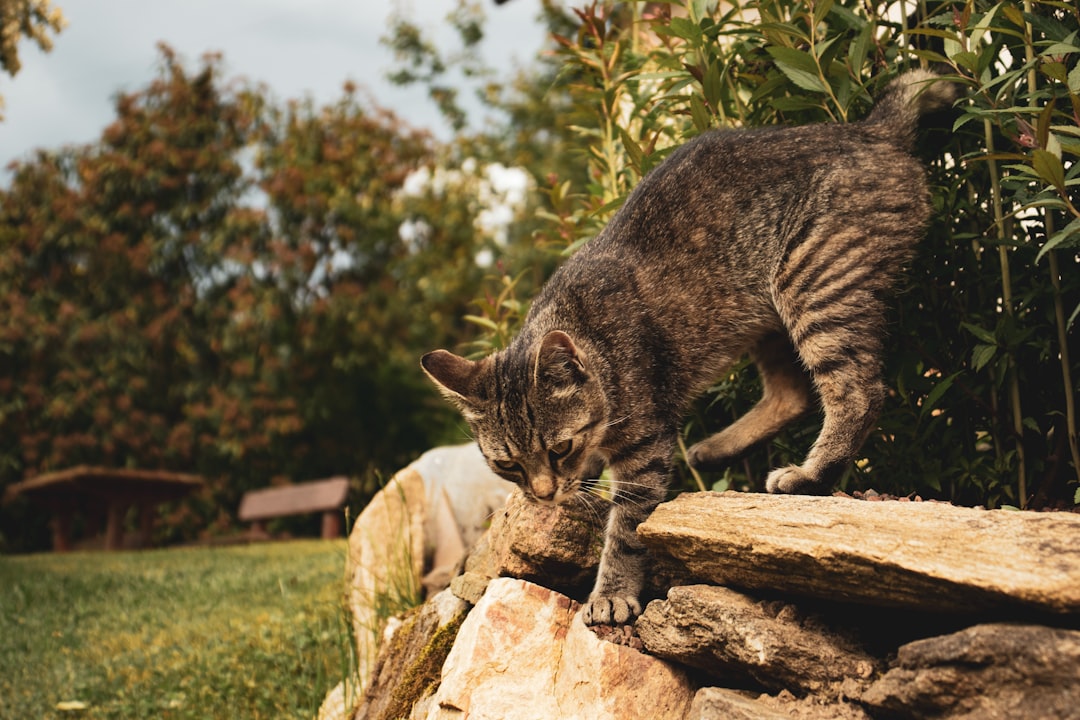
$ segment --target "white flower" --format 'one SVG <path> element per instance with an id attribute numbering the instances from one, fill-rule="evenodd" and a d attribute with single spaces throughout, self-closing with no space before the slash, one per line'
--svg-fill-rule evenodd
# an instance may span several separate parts
<path id="1" fill-rule="evenodd" d="M 423 166 L 408 174 L 403 183 L 402 188 L 404 195 L 411 197 L 419 197 L 423 195 L 431 182 L 431 172 L 427 166 Z"/>

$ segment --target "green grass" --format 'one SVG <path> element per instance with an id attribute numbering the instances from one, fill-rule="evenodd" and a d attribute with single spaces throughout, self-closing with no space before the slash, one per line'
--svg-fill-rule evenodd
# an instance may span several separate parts
<path id="1" fill-rule="evenodd" d="M 81 553 L 0 558 L 0 718 L 313 718 L 325 694 L 342 679 L 349 663 L 350 641 L 342 616 L 344 541 L 304 541 L 211 549 L 179 549 L 116 553 Z M 61 709 L 71 702 L 84 709 Z"/>

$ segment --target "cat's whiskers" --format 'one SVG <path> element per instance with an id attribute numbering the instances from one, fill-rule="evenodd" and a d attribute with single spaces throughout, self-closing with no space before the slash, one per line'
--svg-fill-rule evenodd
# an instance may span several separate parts
<path id="1" fill-rule="evenodd" d="M 505 511 L 505 505 L 493 509 L 484 517 L 484 522 L 490 526 L 497 514 Z"/>
<path id="2" fill-rule="evenodd" d="M 607 503 L 611 503 L 612 499 L 608 487 L 601 478 L 592 478 L 581 481 L 579 485 L 579 495 L 586 495 L 600 500 Z"/>
<path id="3" fill-rule="evenodd" d="M 508 526 L 514 525 L 525 510 L 525 505 L 518 503 L 512 510 L 512 512 L 508 513 L 506 520 Z M 525 499 L 531 501 L 527 496 Z"/>
<path id="4" fill-rule="evenodd" d="M 619 480 L 614 483 L 612 490 L 613 502 L 620 502 L 626 504 L 631 504 L 639 507 L 643 507 L 651 503 L 651 498 L 655 496 L 656 487 L 652 484 Z M 637 488 L 643 489 L 648 492 L 639 492 Z"/>
<path id="5" fill-rule="evenodd" d="M 605 503 L 605 499 L 595 495 L 586 490 L 575 495 L 575 501 L 585 507 L 589 513 L 593 516 L 596 521 L 597 525 L 603 525 L 604 521 L 604 516 L 597 508 L 594 503 L 594 499 Z"/>
<path id="6" fill-rule="evenodd" d="M 622 423 L 630 419 L 634 415 L 631 413 L 605 423 L 602 427 L 606 429 Z"/>
<path id="7" fill-rule="evenodd" d="M 472 430 L 470 428 L 459 425 L 454 426 L 461 435 L 461 440 L 467 443 L 475 443 Z"/>

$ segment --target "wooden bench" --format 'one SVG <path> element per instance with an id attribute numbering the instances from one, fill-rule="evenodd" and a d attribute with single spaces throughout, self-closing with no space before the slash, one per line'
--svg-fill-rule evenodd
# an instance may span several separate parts
<path id="1" fill-rule="evenodd" d="M 323 513 L 321 537 L 327 539 L 340 537 L 342 529 L 341 510 L 345 503 L 348 490 L 348 479 L 344 477 L 335 477 L 329 479 L 250 491 L 242 497 L 238 513 L 240 521 L 252 523 L 252 535 L 266 535 L 265 521 L 274 518 L 318 512 Z"/>

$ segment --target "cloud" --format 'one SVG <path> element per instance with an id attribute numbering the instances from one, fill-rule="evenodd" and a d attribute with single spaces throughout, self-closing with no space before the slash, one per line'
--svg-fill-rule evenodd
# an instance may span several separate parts
<path id="1" fill-rule="evenodd" d="M 192 65 L 206 52 L 223 52 L 226 75 L 266 84 L 277 99 L 310 98 L 321 105 L 338 99 L 346 79 L 368 89 L 380 105 L 392 109 L 415 126 L 437 128 L 445 137 L 447 130 L 422 88 L 396 88 L 384 78 L 394 63 L 391 52 L 380 44 L 392 6 L 379 0 L 141 0 L 57 0 L 70 25 L 58 35 L 52 53 L 42 53 L 30 42 L 19 44 L 24 68 L 15 79 L 0 75 L 0 91 L 5 99 L 7 120 L 0 125 L 0 168 L 15 158 L 26 158 L 35 148 L 94 142 L 113 117 L 112 99 L 118 92 L 139 89 L 152 79 L 158 59 L 156 44 L 163 40 Z M 529 61 L 543 42 L 543 30 L 533 19 L 539 8 L 535 0 L 517 0 L 502 7 L 484 5 L 490 21 L 483 51 L 496 67 L 505 68 L 511 60 Z M 414 17 L 429 32 L 445 32 L 444 19 L 456 0 L 424 0 Z"/>

